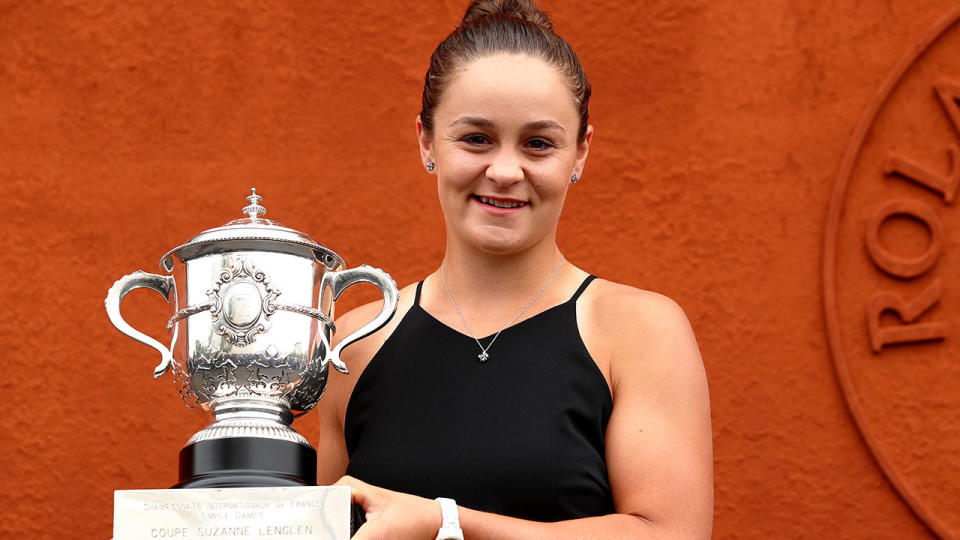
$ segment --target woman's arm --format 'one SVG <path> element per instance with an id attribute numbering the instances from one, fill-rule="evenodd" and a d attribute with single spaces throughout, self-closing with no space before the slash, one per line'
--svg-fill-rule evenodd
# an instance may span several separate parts
<path id="1" fill-rule="evenodd" d="M 329 366 L 326 388 L 315 409 L 319 425 L 319 437 L 316 445 L 318 460 L 317 467 L 318 485 L 330 485 L 342 476 L 347 467 L 349 458 L 345 444 L 344 433 L 344 415 L 351 391 L 365 364 L 362 359 L 372 337 L 359 340 L 343 351 L 341 357 L 350 370 L 350 374 L 343 374 Z M 370 304 L 349 312 L 335 320 L 338 330 L 334 337 L 335 341 L 359 328 L 379 311 L 379 305 Z"/>
<path id="2" fill-rule="evenodd" d="M 482 539 L 525 540 L 542 539 L 546 540 L 571 539 L 608 539 L 684 538 L 665 531 L 660 531 L 653 525 L 636 516 L 617 514 L 550 523 L 530 521 L 458 507 L 460 523 L 466 540 Z M 350 486 L 354 501 L 365 509 L 367 521 L 351 540 L 389 539 L 434 540 L 441 525 L 442 518 L 439 503 L 428 499 L 388 490 L 370 485 L 351 477 L 344 477 L 336 484 Z"/>
<path id="3" fill-rule="evenodd" d="M 341 357 L 350 370 L 350 374 L 343 374 L 330 367 L 325 392 L 315 408 L 319 426 L 319 437 L 317 442 L 318 466 L 318 485 L 331 485 L 343 475 L 349 460 L 344 438 L 344 423 L 346 408 L 356 382 L 370 360 L 397 326 L 412 305 L 416 286 L 411 284 L 400 290 L 397 311 L 384 327 L 373 334 L 352 344 L 343 350 Z M 333 345 L 360 328 L 375 317 L 382 309 L 382 301 L 365 304 L 336 318 L 337 330 L 333 337 Z"/>
<path id="4" fill-rule="evenodd" d="M 615 404 L 605 436 L 607 466 L 617 514 L 551 523 L 534 522 L 460 508 L 460 521 L 465 537 L 471 540 L 497 539 L 632 538 L 710 538 L 713 506 L 712 440 L 706 379 L 696 342 L 687 319 L 680 308 L 666 297 L 607 282 L 599 282 L 578 302 L 578 320 L 584 341 L 610 382 Z M 345 476 L 339 483 L 352 486 L 355 500 L 365 508 L 368 520 L 354 539 L 361 540 L 377 538 L 434 538 L 441 522 L 439 506 L 435 501 L 382 489 Z"/>
<path id="5" fill-rule="evenodd" d="M 707 381 L 696 340 L 686 316 L 676 303 L 661 295 L 604 281 L 598 283 L 596 294 L 577 317 L 583 321 L 581 332 L 590 352 L 598 359 L 609 359 L 609 375 L 615 404 L 605 437 L 608 473 L 617 511 L 638 517 L 656 535 L 672 538 L 709 538 L 712 527 L 713 503 L 712 435 Z"/>

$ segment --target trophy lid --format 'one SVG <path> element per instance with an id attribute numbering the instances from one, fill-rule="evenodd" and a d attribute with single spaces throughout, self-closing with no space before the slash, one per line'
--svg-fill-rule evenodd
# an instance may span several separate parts
<path id="1" fill-rule="evenodd" d="M 248 216 L 228 222 L 222 226 L 203 231 L 189 241 L 167 252 L 161 260 L 161 266 L 168 272 L 173 270 L 173 255 L 183 262 L 207 255 L 238 251 L 263 251 L 287 253 L 313 259 L 320 262 L 331 270 L 343 267 L 345 262 L 339 255 L 317 242 L 307 234 L 287 227 L 278 222 L 263 218 L 266 213 L 266 208 L 259 204 L 263 197 L 257 194 L 255 188 L 251 188 L 251 194 L 246 199 L 250 204 L 241 209 Z"/>

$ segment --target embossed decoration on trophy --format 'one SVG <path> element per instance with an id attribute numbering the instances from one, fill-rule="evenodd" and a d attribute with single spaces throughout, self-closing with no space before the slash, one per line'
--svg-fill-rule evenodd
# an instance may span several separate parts
<path id="1" fill-rule="evenodd" d="M 294 418 L 314 408 L 325 390 L 329 363 L 345 374 L 348 370 L 339 357 L 343 348 L 383 327 L 395 313 L 398 295 L 396 284 L 386 272 L 365 265 L 344 271 L 344 259 L 305 234 L 262 217 L 266 212 L 254 188 L 243 211 L 248 216 L 206 231 L 167 253 L 160 261 L 168 276 L 137 271 L 116 281 L 104 301 L 111 322 L 123 333 L 159 351 L 163 357 L 154 370 L 154 378 L 172 370 L 181 397 L 188 406 L 212 411 L 216 421 L 191 437 L 180 453 L 179 488 L 316 485 L 316 450 L 290 426 Z M 169 347 L 129 326 L 120 315 L 119 305 L 126 294 L 135 288 L 150 288 L 172 301 L 173 314 L 167 325 L 173 335 Z M 334 303 L 346 288 L 360 282 L 372 283 L 382 291 L 385 305 L 375 318 L 331 348 Z M 177 290 L 183 290 L 185 305 L 181 308 Z M 183 264 L 174 265 L 174 256 Z"/>

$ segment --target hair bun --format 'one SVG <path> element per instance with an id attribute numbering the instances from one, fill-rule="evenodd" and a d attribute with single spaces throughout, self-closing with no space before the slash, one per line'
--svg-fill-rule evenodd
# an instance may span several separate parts
<path id="1" fill-rule="evenodd" d="M 467 9 L 461 23 L 463 25 L 489 17 L 498 15 L 517 19 L 529 22 L 539 27 L 546 32 L 552 32 L 552 24 L 548 16 L 542 12 L 532 0 L 474 0 Z"/>

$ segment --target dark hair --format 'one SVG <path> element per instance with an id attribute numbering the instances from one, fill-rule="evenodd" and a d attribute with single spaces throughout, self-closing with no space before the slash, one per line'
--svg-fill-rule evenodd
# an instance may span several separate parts
<path id="1" fill-rule="evenodd" d="M 551 22 L 532 0 L 474 0 L 468 8 L 459 26 L 440 43 L 432 54 L 425 78 L 420 116 L 424 130 L 432 134 L 434 126 L 434 113 L 452 73 L 465 62 L 499 53 L 525 54 L 544 60 L 557 68 L 567 81 L 579 113 L 578 141 L 584 141 L 588 119 L 588 105 L 591 89 L 578 58 L 570 45 L 553 31 Z"/>

